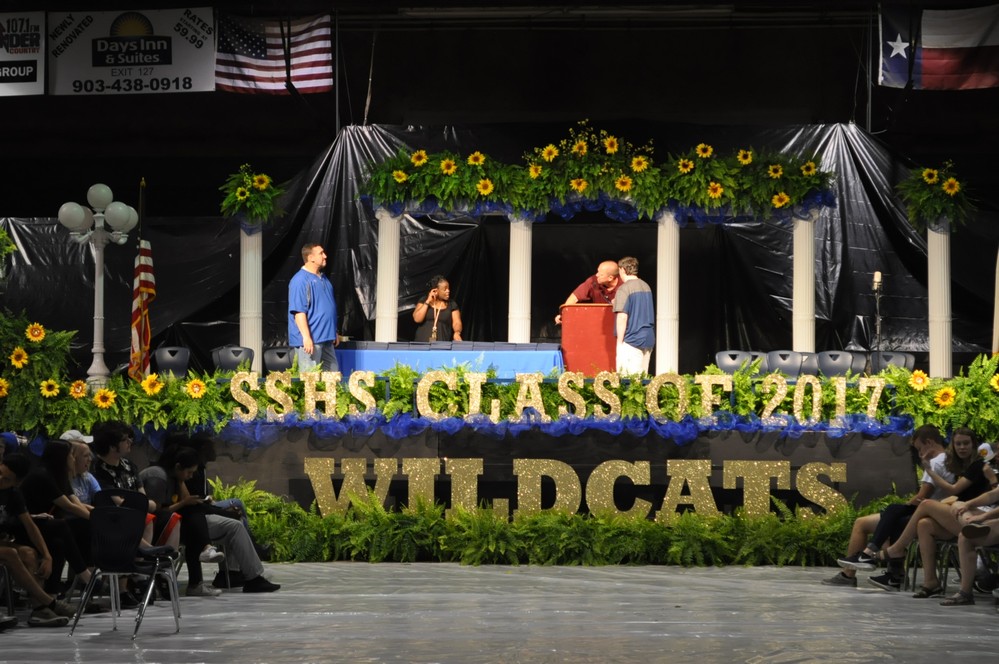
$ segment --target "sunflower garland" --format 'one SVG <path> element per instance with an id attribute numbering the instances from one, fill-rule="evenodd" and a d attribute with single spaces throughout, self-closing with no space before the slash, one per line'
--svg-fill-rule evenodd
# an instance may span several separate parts
<path id="1" fill-rule="evenodd" d="M 674 211 L 678 218 L 704 211 L 721 219 L 738 216 L 787 217 L 790 210 L 800 211 L 800 205 L 812 206 L 829 200 L 830 174 L 821 170 L 814 158 L 761 154 L 749 146 L 724 155 L 710 142 L 697 142 L 688 152 L 672 155 L 657 163 L 652 142 L 637 146 L 613 133 L 595 128 L 585 119 L 569 130 L 567 138 L 538 145 L 523 155 L 523 164 L 503 164 L 478 149 L 461 155 L 449 150 L 430 154 L 426 149 L 402 150 L 396 156 L 370 168 L 362 193 L 376 205 L 399 211 L 413 203 L 424 209 L 477 214 L 496 211 L 539 219 L 551 211 L 568 216 L 579 210 L 582 200 L 600 201 L 604 206 L 611 200 L 625 202 L 632 212 L 622 217 L 652 219 L 664 211 Z"/>
<path id="2" fill-rule="evenodd" d="M 241 164 L 238 171 L 229 175 L 219 190 L 224 194 L 220 207 L 223 216 L 227 218 L 240 215 L 250 224 L 259 225 L 270 221 L 283 213 L 278 204 L 278 199 L 284 194 L 284 189 L 276 185 L 268 174 L 254 171 L 250 164 Z"/>

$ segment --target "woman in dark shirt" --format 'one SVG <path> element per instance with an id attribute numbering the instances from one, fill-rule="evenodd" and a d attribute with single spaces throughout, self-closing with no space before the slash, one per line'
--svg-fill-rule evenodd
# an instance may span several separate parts
<path id="1" fill-rule="evenodd" d="M 53 557 L 53 573 L 46 582 L 45 589 L 50 592 L 61 592 L 61 574 L 64 563 L 68 562 L 70 569 L 85 583 L 89 582 L 90 572 L 85 552 L 89 553 L 90 545 L 89 510 L 81 504 L 74 494 L 70 483 L 72 446 L 65 440 L 52 440 L 47 443 L 42 453 L 40 466 L 29 473 L 20 486 L 28 512 L 32 515 Z"/>
<path id="2" fill-rule="evenodd" d="M 463 327 L 459 309 L 456 303 L 450 299 L 450 286 L 446 278 L 442 275 L 433 276 L 429 283 L 430 290 L 426 298 L 417 305 L 413 313 L 413 319 L 418 325 L 415 335 L 415 340 L 423 342 L 446 341 L 462 341 L 461 335 Z"/>

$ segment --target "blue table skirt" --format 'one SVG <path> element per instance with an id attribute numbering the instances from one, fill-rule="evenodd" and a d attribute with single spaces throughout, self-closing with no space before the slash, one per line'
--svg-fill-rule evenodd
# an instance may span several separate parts
<path id="1" fill-rule="evenodd" d="M 463 364 L 468 370 L 486 372 L 491 366 L 496 369 L 498 379 L 514 379 L 517 373 L 540 372 L 547 375 L 554 369 L 560 372 L 564 371 L 564 364 L 561 352 L 557 344 L 521 344 L 470 342 L 417 343 L 413 342 L 388 343 L 366 342 L 345 342 L 338 347 L 336 353 L 340 370 L 345 377 L 357 370 L 369 370 L 378 374 L 393 368 L 397 363 L 408 366 L 421 373 L 431 370 L 453 368 Z"/>

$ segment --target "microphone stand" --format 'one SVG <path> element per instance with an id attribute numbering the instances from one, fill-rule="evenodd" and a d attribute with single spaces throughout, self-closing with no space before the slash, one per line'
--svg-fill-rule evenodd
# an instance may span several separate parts
<path id="1" fill-rule="evenodd" d="M 882 320 L 880 310 L 880 303 L 882 292 L 882 284 L 880 281 L 874 284 L 875 308 L 875 353 L 876 363 L 872 362 L 872 369 L 877 370 L 882 365 L 881 351 L 882 333 L 881 326 Z"/>

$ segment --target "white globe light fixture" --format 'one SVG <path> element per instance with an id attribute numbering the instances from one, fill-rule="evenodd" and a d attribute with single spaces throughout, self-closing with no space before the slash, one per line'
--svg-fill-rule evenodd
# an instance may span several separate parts
<path id="1" fill-rule="evenodd" d="M 112 191 L 107 185 L 98 183 L 90 187 L 87 193 L 88 208 L 74 202 L 63 203 L 57 215 L 60 223 L 70 231 L 70 237 L 79 244 L 89 243 L 93 250 L 95 261 L 94 334 L 93 361 L 88 371 L 88 384 L 94 387 L 103 387 L 111 374 L 104 360 L 104 249 L 111 242 L 122 245 L 127 241 L 129 232 L 138 224 L 138 216 L 133 207 L 114 200 Z"/>

